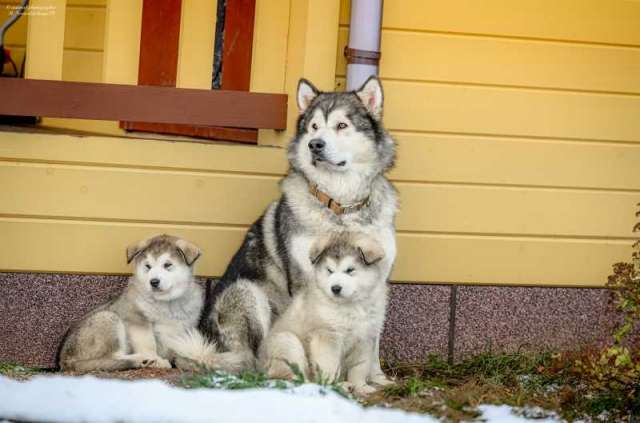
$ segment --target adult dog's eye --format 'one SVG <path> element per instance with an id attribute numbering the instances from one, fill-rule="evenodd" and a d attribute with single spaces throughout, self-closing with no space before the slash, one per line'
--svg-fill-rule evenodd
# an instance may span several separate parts
<path id="1" fill-rule="evenodd" d="M 337 130 L 341 130 L 347 128 L 347 124 L 343 122 L 339 122 L 337 125 Z"/>
<path id="2" fill-rule="evenodd" d="M 327 270 L 329 274 L 335 273 L 331 270 L 331 269 L 327 267 Z"/>
<path id="3" fill-rule="evenodd" d="M 349 275 L 353 274 L 355 272 L 355 268 L 351 267 L 350 267 L 346 269 L 345 273 Z"/>
<path id="4" fill-rule="evenodd" d="M 145 268 L 148 270 L 152 269 L 151 268 L 151 264 L 150 266 L 147 262 L 145 265 Z"/>
<path id="5" fill-rule="evenodd" d="M 314 122 L 311 126 L 311 127 L 314 131 L 318 130 L 318 125 L 315 123 Z"/>
<path id="6" fill-rule="evenodd" d="M 164 264 L 164 268 L 166 269 L 170 269 L 171 268 L 173 264 L 171 262 L 167 262 Z"/>

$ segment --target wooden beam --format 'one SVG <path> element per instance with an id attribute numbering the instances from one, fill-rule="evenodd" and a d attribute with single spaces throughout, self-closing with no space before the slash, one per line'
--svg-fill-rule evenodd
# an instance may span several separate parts
<path id="1" fill-rule="evenodd" d="M 287 96 L 283 94 L 268 94 L 221 90 L 201 90 L 164 87 L 140 86 L 38 80 L 22 80 L 11 78 L 0 78 L 0 92 L 13 101 L 0 103 L 0 114 L 11 115 L 29 115 L 68 118 L 110 120 L 131 120 L 140 122 L 222 126 L 243 128 L 282 129 L 286 127 Z"/>

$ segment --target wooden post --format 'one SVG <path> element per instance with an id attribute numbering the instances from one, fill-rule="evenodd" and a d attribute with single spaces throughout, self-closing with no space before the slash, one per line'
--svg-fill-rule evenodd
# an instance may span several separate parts
<path id="1" fill-rule="evenodd" d="M 62 71 L 65 25 L 66 0 L 32 0 L 28 8 L 28 24 L 26 52 L 27 56 L 25 74 L 25 78 L 34 79 L 62 80 Z"/>
<path id="2" fill-rule="evenodd" d="M 182 88 L 211 89 L 214 48 L 214 40 L 216 23 L 217 5 L 217 0 L 182 0 L 182 10 L 176 86 Z"/>
<path id="3" fill-rule="evenodd" d="M 305 77 L 324 90 L 333 90 L 335 85 L 335 72 L 337 52 L 340 0 L 256 0 L 256 10 L 251 87 L 251 91 L 289 94 L 287 131 L 260 130 L 258 141 L 261 145 L 285 146 L 294 132 L 297 115 L 296 94 L 297 84 L 300 77 Z"/>
<path id="4" fill-rule="evenodd" d="M 102 82 L 109 83 L 136 85 L 138 80 L 138 70 L 142 12 L 142 0 L 107 0 L 107 5 L 105 25 L 105 38 Z"/>

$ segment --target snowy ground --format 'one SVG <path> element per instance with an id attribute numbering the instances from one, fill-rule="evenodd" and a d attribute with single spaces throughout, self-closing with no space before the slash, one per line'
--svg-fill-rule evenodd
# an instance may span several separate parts
<path id="1" fill-rule="evenodd" d="M 5 419 L 28 421 L 83 422 L 208 422 L 241 423 L 258 421 L 262 423 L 343 423 L 371 422 L 382 423 L 434 423 L 440 421 L 432 417 L 407 413 L 403 411 L 379 408 L 364 408 L 354 401 L 346 399 L 327 389 L 316 385 L 304 385 L 287 389 L 258 389 L 236 390 L 198 389 L 188 390 L 174 387 L 156 380 L 138 381 L 104 380 L 89 376 L 80 377 L 38 376 L 24 383 L 0 376 L 0 420 Z M 509 406 L 480 406 L 484 421 L 492 423 L 516 423 L 533 421 L 515 415 Z M 535 422 L 554 423 L 560 420 L 546 418 Z"/>

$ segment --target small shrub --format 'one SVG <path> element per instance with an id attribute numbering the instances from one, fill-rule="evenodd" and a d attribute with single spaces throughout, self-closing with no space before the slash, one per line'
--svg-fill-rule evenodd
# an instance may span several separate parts
<path id="1" fill-rule="evenodd" d="M 612 344 L 596 353 L 588 354 L 582 358 L 575 361 L 574 373 L 579 376 L 586 379 L 595 390 L 592 400 L 594 412 L 615 409 L 623 412 L 627 411 L 631 415 L 640 415 L 640 349 L 638 343 L 640 336 L 638 329 L 640 325 L 640 240 L 634 244 L 634 251 L 632 257 L 632 263 L 616 263 L 613 267 L 613 273 L 608 279 L 607 286 L 611 291 L 610 306 L 622 315 L 622 319 L 615 327 L 612 334 Z M 640 231 L 640 222 L 634 227 L 634 231 Z"/>

